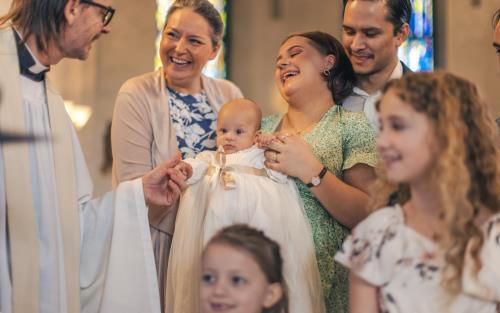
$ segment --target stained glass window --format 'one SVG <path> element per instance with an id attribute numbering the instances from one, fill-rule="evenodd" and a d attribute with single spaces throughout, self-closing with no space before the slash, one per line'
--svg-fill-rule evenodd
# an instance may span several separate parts
<path id="1" fill-rule="evenodd" d="M 226 61 L 225 63 L 226 46 L 226 42 L 224 39 L 217 57 L 213 60 L 208 62 L 203 71 L 204 74 L 211 77 L 220 78 L 226 78 L 227 74 Z M 170 6 L 173 2 L 173 0 L 156 0 L 157 4 L 156 19 L 158 34 L 156 40 L 156 55 L 154 61 L 155 68 L 159 68 L 161 66 L 161 62 L 159 54 L 159 46 L 166 15 L 167 12 Z M 224 33 L 226 34 L 228 7 L 227 0 L 209 0 L 220 13 L 224 24 Z"/>
<path id="2" fill-rule="evenodd" d="M 414 71 L 432 71 L 434 68 L 434 45 L 433 22 L 433 0 L 412 0 L 413 10 L 410 26 L 411 33 L 408 39 L 399 49 L 399 58 Z"/>

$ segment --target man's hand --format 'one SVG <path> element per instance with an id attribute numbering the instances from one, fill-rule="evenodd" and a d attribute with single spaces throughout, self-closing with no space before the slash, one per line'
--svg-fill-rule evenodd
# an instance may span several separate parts
<path id="1" fill-rule="evenodd" d="M 178 151 L 174 156 L 149 172 L 142 177 L 143 189 L 146 205 L 168 206 L 174 203 L 180 196 L 181 192 L 187 188 L 185 180 L 189 177 L 176 168 L 180 161 L 180 154 Z M 189 176 L 192 174 L 188 172 Z"/>

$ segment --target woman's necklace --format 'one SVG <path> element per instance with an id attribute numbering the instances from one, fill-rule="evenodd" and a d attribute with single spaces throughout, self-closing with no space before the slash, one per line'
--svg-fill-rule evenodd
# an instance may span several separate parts
<path id="1" fill-rule="evenodd" d="M 298 130 L 297 129 L 293 124 L 290 119 L 288 113 L 286 113 L 285 116 L 286 119 L 288 124 L 293 130 L 295 135 L 302 135 L 303 133 L 304 132 L 319 122 L 320 121 L 315 121 Z"/>

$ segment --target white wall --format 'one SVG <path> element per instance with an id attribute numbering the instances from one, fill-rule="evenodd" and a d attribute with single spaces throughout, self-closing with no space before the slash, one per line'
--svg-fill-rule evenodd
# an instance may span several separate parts
<path id="1" fill-rule="evenodd" d="M 10 6 L 11 0 L 0 0 L 0 15 L 4 15 L 8 10 Z"/>
<path id="2" fill-rule="evenodd" d="M 491 24 L 491 18 L 494 11 L 500 8 L 500 0 L 483 0 L 479 1 L 465 0 L 446 0 L 439 5 L 443 5 L 438 17 L 442 19 L 441 24 L 442 28 L 441 47 L 441 60 L 443 68 L 469 79 L 477 85 L 483 97 L 489 105 L 494 116 L 500 116 L 500 67 L 495 51 L 492 46 L 493 38 L 493 32 Z M 474 5 L 477 1 L 480 5 Z"/>

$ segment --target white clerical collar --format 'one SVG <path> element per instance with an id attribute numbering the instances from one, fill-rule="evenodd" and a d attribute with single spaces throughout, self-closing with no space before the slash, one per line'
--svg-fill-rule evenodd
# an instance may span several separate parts
<path id="1" fill-rule="evenodd" d="M 32 57 L 35 63 L 32 66 L 27 69 L 34 74 L 38 74 L 44 71 L 46 71 L 50 70 L 50 67 L 48 67 L 42 64 L 31 50 L 28 44 L 24 43 L 24 45 Z M 21 33 L 14 27 L 13 28 L 21 39 L 22 40 L 24 40 Z"/>

